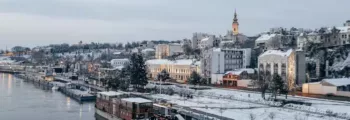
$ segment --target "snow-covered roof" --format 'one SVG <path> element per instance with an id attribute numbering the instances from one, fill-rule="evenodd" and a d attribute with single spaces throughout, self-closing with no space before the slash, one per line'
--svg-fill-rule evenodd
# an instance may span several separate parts
<path id="1" fill-rule="evenodd" d="M 340 33 L 349 33 L 350 31 L 350 26 L 346 26 L 342 27 L 335 27 L 340 30 Z"/>
<path id="2" fill-rule="evenodd" d="M 350 85 L 350 78 L 337 78 L 333 79 L 324 79 L 321 81 L 326 82 L 335 86 L 345 86 Z"/>
<path id="3" fill-rule="evenodd" d="M 336 27 L 336 29 L 340 30 L 340 33 L 349 33 L 350 31 L 350 26 L 344 26 L 340 27 Z M 327 29 L 330 33 L 333 28 L 334 27 L 332 27 L 331 27 Z"/>
<path id="4" fill-rule="evenodd" d="M 151 59 L 153 60 L 148 60 L 147 59 L 146 64 L 158 64 L 162 65 L 166 64 L 171 65 L 192 65 L 194 61 L 195 60 L 187 59 L 182 59 L 173 61 L 165 59 Z"/>
<path id="5" fill-rule="evenodd" d="M 213 51 L 220 52 L 221 50 L 221 48 L 214 48 Z"/>
<path id="6" fill-rule="evenodd" d="M 112 59 L 111 62 L 116 61 L 129 61 L 129 59 L 125 58 L 121 59 Z"/>
<path id="7" fill-rule="evenodd" d="M 202 41 L 208 41 L 209 39 L 209 37 L 207 37 L 201 40 Z"/>
<path id="8" fill-rule="evenodd" d="M 115 96 L 124 94 L 124 93 L 112 91 L 107 91 L 109 92 L 99 92 L 99 94 L 107 96 Z"/>
<path id="9" fill-rule="evenodd" d="M 149 52 L 156 51 L 154 49 L 150 48 L 145 48 L 147 49 L 143 49 L 142 52 Z"/>
<path id="10" fill-rule="evenodd" d="M 242 68 L 244 69 L 240 69 L 232 71 L 228 71 L 224 74 L 228 74 L 239 75 L 243 72 L 245 71 L 249 74 L 253 74 L 254 73 L 254 69 L 250 68 Z"/>
<path id="11" fill-rule="evenodd" d="M 122 53 L 123 52 L 115 52 L 112 54 L 117 55 L 118 55 Z"/>
<path id="12" fill-rule="evenodd" d="M 153 101 L 147 99 L 141 98 L 124 98 L 120 100 L 130 102 L 139 103 L 149 103 Z"/>
<path id="13" fill-rule="evenodd" d="M 289 49 L 288 51 L 274 50 L 269 50 L 260 55 L 259 57 L 263 57 L 269 55 L 274 55 L 283 56 L 281 57 L 285 56 L 289 56 L 293 51 L 293 49 Z"/>
<path id="14" fill-rule="evenodd" d="M 258 38 L 257 37 L 256 42 L 260 41 L 261 42 L 269 40 L 273 37 L 274 37 L 278 34 L 263 34 Z"/>
<path id="15" fill-rule="evenodd" d="M 113 67 L 117 70 L 121 70 L 125 67 L 123 66 L 122 66 Z"/>

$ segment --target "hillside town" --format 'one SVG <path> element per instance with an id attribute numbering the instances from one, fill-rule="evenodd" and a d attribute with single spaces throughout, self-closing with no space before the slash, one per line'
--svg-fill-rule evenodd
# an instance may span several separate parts
<path id="1" fill-rule="evenodd" d="M 64 43 L 33 47 L 18 46 L 0 51 L 0 72 L 9 73 L 29 83 L 38 84 L 45 90 L 56 90 L 82 104 L 88 102 L 95 102 L 95 119 L 100 120 L 205 120 L 268 120 L 278 119 L 291 120 L 350 120 L 350 55 L 350 20 L 346 20 L 336 26 L 331 26 L 315 28 L 284 28 L 283 26 L 274 28 L 266 28 L 266 31 L 253 36 L 248 36 L 239 31 L 241 26 L 239 19 L 239 13 L 235 11 L 232 17 L 232 23 L 226 24 L 233 27 L 225 33 L 218 35 L 208 33 L 194 32 L 192 36 L 182 36 L 186 39 L 172 40 L 145 40 L 122 43 L 99 43 L 99 41 L 86 44 L 83 40 L 75 44 Z"/>

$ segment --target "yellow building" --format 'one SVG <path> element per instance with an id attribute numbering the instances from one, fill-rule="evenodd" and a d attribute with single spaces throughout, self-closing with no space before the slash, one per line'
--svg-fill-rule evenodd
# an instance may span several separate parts
<path id="1" fill-rule="evenodd" d="M 178 82 L 182 83 L 186 83 L 188 78 L 189 78 L 192 71 L 200 72 L 200 63 L 201 62 L 188 59 L 185 59 L 172 61 L 165 59 L 155 59 L 151 60 L 145 61 L 148 68 L 148 75 L 151 79 L 155 80 L 154 79 L 158 74 L 160 72 L 164 69 L 169 73 L 171 78 L 176 80 Z"/>

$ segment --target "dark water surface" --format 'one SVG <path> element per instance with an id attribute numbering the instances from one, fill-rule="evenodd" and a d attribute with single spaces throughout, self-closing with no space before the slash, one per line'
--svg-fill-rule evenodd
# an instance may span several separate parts
<path id="1" fill-rule="evenodd" d="M 10 74 L 0 73 L 0 120 L 94 120 L 94 103 L 88 103 L 80 104 L 74 100 L 69 98 L 57 91 L 47 90 L 43 90 L 39 85 L 35 85 L 32 83 L 25 82 L 24 80 L 17 78 Z"/>

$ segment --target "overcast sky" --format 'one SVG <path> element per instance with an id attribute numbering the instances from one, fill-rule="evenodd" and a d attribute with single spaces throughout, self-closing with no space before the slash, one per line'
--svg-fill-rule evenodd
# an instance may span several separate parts
<path id="1" fill-rule="evenodd" d="M 77 43 L 81 40 L 86 43 L 95 42 L 110 42 L 114 43 L 118 42 L 162 39 L 169 40 L 176 40 L 186 38 L 191 38 L 193 32 L 204 32 L 214 34 L 224 34 L 230 29 L 235 8 L 238 13 L 238 17 L 240 25 L 240 32 L 247 35 L 254 35 L 267 30 L 272 27 L 288 27 L 317 28 L 324 26 L 341 26 L 346 20 L 350 19 L 350 0 L 0 0 L 0 49 L 9 48 L 9 49 L 15 45 L 19 45 L 31 47 L 39 45 L 62 43 Z"/>

